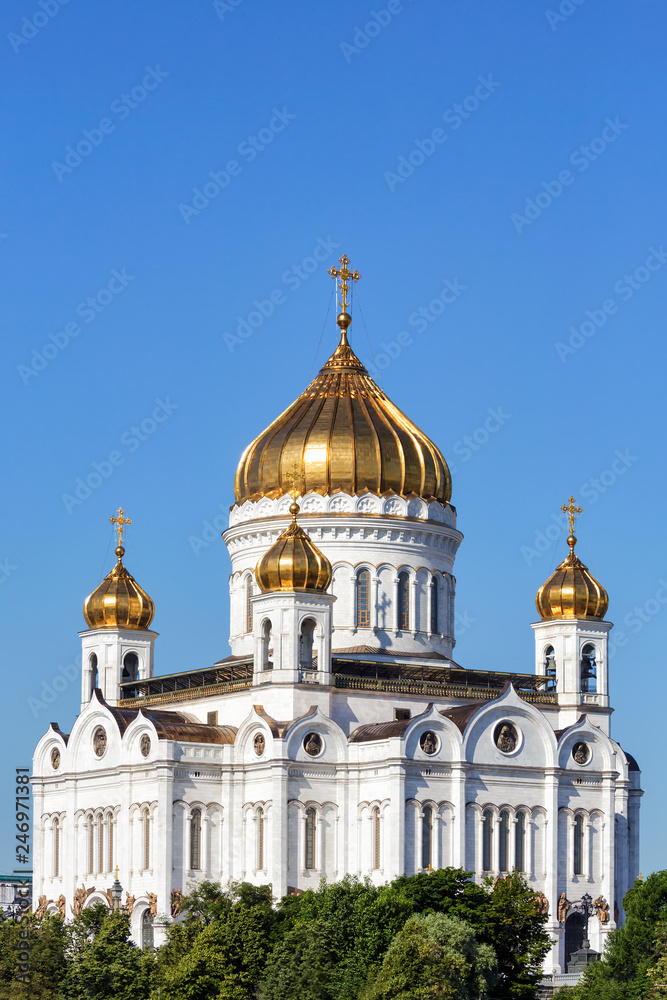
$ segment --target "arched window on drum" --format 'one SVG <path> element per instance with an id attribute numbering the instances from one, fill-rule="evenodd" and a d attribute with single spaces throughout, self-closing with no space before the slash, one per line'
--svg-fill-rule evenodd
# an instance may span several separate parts
<path id="1" fill-rule="evenodd" d="M 371 581 L 369 569 L 360 569 L 356 575 L 355 588 L 355 623 L 357 627 L 370 627 L 370 599 Z"/>

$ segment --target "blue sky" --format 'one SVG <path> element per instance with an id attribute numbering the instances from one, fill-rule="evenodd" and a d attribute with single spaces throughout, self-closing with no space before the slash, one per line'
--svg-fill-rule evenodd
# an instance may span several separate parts
<path id="1" fill-rule="evenodd" d="M 83 600 L 113 564 L 110 514 L 121 504 L 132 518 L 125 563 L 156 601 L 157 672 L 207 665 L 227 653 L 229 559 L 211 524 L 232 503 L 234 470 L 244 446 L 299 394 L 337 342 L 330 301 L 329 267 L 345 251 L 362 274 L 350 339 L 361 358 L 379 363 L 382 384 L 392 399 L 438 443 L 454 469 L 454 500 L 465 537 L 456 562 L 460 624 L 456 659 L 470 668 L 532 670 L 534 593 L 567 552 L 558 508 L 572 492 L 582 505 L 578 553 L 610 591 L 609 618 L 624 635 L 612 658 L 613 733 L 643 767 L 642 870 L 666 867 L 662 699 L 667 598 L 664 535 L 664 313 L 667 267 L 664 185 L 665 7 L 656 0 L 502 4 L 491 2 L 270 3 L 266 0 L 87 5 L 78 0 L 11 0 L 2 7 L 0 40 L 4 133 L 0 225 L 5 415 L 0 604 L 4 652 L 5 741 L 0 786 L 10 797 L 15 767 L 29 766 L 33 747 L 52 719 L 68 732 L 79 705 L 78 662 Z M 14 867 L 11 815 L 0 833 L 0 864 Z M 88 496 L 76 484 L 94 474 Z"/>

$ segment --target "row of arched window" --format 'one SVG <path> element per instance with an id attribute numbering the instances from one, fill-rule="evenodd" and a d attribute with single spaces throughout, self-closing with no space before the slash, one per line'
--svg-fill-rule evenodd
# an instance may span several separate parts
<path id="1" fill-rule="evenodd" d="M 496 828 L 494 813 L 490 810 L 485 810 L 482 815 L 482 867 L 484 872 L 490 872 L 494 870 L 494 836 L 498 836 L 498 871 L 507 872 L 515 868 L 521 872 L 525 871 L 526 859 L 526 812 L 517 812 L 514 828 L 514 858 L 511 857 L 510 813 L 506 810 L 501 811 Z"/>
<path id="2" fill-rule="evenodd" d="M 597 669 L 596 650 L 593 644 L 587 643 L 582 650 L 580 661 L 580 689 L 582 693 L 597 693 Z M 557 688 L 556 673 L 556 661 L 554 647 L 550 645 L 545 651 L 545 671 L 546 681 L 545 690 L 555 692 Z"/>
<path id="3" fill-rule="evenodd" d="M 109 810 L 103 814 L 99 814 L 97 817 L 89 816 L 86 823 L 87 859 L 87 874 L 93 874 L 105 873 L 113 871 L 114 863 L 114 819 L 113 812 Z M 54 867 L 55 863 L 55 843 L 54 845 Z M 60 832 L 59 828 L 57 835 L 60 840 Z"/>

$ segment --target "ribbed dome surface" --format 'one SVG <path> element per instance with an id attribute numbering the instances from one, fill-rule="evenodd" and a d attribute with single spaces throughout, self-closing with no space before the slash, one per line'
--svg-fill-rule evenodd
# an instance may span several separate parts
<path id="1" fill-rule="evenodd" d="M 567 539 L 571 549 L 565 560 L 559 565 L 554 573 L 538 591 L 536 597 L 537 610 L 542 619 L 565 618 L 590 618 L 603 619 L 608 609 L 608 596 L 606 591 L 574 553 L 576 538 L 572 535 Z"/>
<path id="2" fill-rule="evenodd" d="M 365 490 L 378 494 L 393 492 L 403 496 L 412 495 L 447 502 L 451 496 L 451 477 L 445 460 L 438 448 L 382 392 L 349 346 L 344 329 L 339 346 L 315 379 L 290 407 L 247 447 L 238 466 L 235 482 L 235 501 L 283 495 L 293 487 L 295 475 L 300 493 L 315 492 L 325 495 L 338 490 L 355 495 Z"/>
<path id="3" fill-rule="evenodd" d="M 83 613 L 88 626 L 92 629 L 104 628 L 147 629 L 152 621 L 155 610 L 153 601 L 134 579 L 122 563 L 124 549 L 120 545 L 116 550 L 118 561 L 114 568 L 84 602 Z"/>
<path id="4" fill-rule="evenodd" d="M 332 568 L 329 561 L 297 523 L 296 518 L 299 508 L 294 502 L 289 509 L 293 519 L 288 527 L 260 559 L 255 570 L 255 576 L 261 592 L 278 591 L 298 591 L 315 590 L 325 592 L 332 579 Z"/>

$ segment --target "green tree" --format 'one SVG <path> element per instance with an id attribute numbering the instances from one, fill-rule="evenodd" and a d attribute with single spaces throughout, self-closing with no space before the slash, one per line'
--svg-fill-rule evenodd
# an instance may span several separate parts
<path id="1" fill-rule="evenodd" d="M 496 958 L 492 948 L 477 941 L 472 927 L 463 920 L 439 913 L 412 916 L 392 941 L 381 966 L 375 974 L 371 974 L 368 986 L 361 994 L 362 1000 L 423 1000 L 428 997 L 440 1000 L 473 1000 L 485 996 L 495 981 Z"/>
<path id="2" fill-rule="evenodd" d="M 84 910 L 67 928 L 70 935 L 67 968 L 60 994 L 64 1000 L 145 1000 L 149 994 L 150 984 L 155 965 L 154 954 L 149 950 L 140 950 L 130 940 L 129 916 L 121 912 L 110 913 L 102 903 Z"/>

